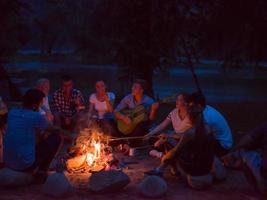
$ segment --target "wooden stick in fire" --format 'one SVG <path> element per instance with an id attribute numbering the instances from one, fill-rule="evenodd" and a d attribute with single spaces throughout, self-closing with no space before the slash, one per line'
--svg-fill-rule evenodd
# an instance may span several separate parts
<path id="1" fill-rule="evenodd" d="M 108 141 L 113 141 L 124 140 L 139 139 L 143 139 L 146 137 L 144 136 L 135 136 L 131 137 L 116 137 L 108 138 Z M 161 138 L 172 137 L 176 139 L 180 139 L 180 137 L 178 137 L 175 135 L 169 135 L 169 136 L 165 134 L 159 134 L 161 135 L 150 136 L 150 138 Z"/>
<path id="2" fill-rule="evenodd" d="M 110 138 L 107 140 L 112 141 L 124 140 L 139 139 L 143 139 L 146 137 L 142 136 L 136 136 L 132 137 L 124 137 Z M 150 136 L 153 137 L 159 137 L 157 136 Z"/>

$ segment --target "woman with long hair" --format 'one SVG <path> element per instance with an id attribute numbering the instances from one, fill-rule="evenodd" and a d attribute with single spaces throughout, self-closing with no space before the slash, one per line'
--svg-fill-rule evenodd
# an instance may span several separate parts
<path id="1" fill-rule="evenodd" d="M 189 118 L 187 108 L 187 103 L 189 96 L 187 93 L 183 92 L 179 94 L 178 94 L 176 98 L 176 106 L 160 124 L 148 133 L 145 137 L 147 139 L 152 137 L 153 136 L 160 134 L 160 139 L 157 140 L 154 144 L 154 149 L 150 153 L 150 155 L 154 156 L 159 157 L 163 156 L 164 153 L 174 147 L 177 143 L 177 141 L 185 131 L 192 127 L 192 125 Z M 163 135 L 162 131 L 169 126 L 171 123 L 174 130 L 170 131 L 165 131 Z"/>
<path id="2" fill-rule="evenodd" d="M 209 126 L 204 123 L 202 109 L 201 107 L 194 105 L 188 107 L 188 112 L 190 120 L 192 124 L 192 128 L 188 129 L 181 137 L 177 145 L 166 154 L 162 158 L 160 166 L 154 170 L 145 173 L 148 175 L 163 175 L 164 170 L 170 165 L 177 164 L 177 168 L 181 175 L 185 178 L 190 187 L 197 189 L 201 189 L 208 186 L 212 183 L 212 179 L 211 172 L 213 164 L 214 159 L 213 142 L 213 135 L 211 130 Z"/>

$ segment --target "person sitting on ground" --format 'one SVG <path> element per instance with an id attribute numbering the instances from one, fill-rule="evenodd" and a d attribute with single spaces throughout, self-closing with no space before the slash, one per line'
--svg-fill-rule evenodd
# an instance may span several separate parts
<path id="1" fill-rule="evenodd" d="M 82 93 L 78 90 L 73 88 L 73 79 L 69 76 L 63 76 L 62 79 L 62 83 L 61 88 L 56 91 L 53 96 L 53 112 L 55 119 L 55 124 L 58 126 L 71 130 L 75 127 L 76 123 L 82 112 L 85 108 L 84 103 L 84 99 Z"/>
<path id="2" fill-rule="evenodd" d="M 251 184 L 255 187 L 256 186 L 263 194 L 267 195 L 267 122 L 254 129 L 245 135 L 232 150 L 232 152 L 236 152 L 237 150 L 242 162 L 244 171 L 246 176 Z"/>
<path id="3" fill-rule="evenodd" d="M 141 105 L 145 108 L 145 113 L 148 117 L 138 124 L 137 125 L 131 132 L 126 135 L 131 137 L 136 136 L 143 136 L 148 132 L 150 124 L 150 122 L 154 120 L 155 119 L 157 110 L 159 106 L 159 104 L 154 102 L 154 100 L 150 97 L 144 94 L 145 92 L 146 85 L 146 81 L 140 79 L 136 79 L 133 84 L 132 87 L 132 92 L 123 98 L 119 104 L 114 111 L 116 119 L 118 120 L 122 120 L 125 124 L 126 125 L 130 126 L 132 121 L 131 120 L 128 116 L 121 112 L 125 109 L 134 109 Z M 131 140 L 130 146 L 133 147 L 137 147 L 140 143 L 140 139 L 139 141 Z M 126 134 L 122 133 L 120 134 L 123 136 Z"/>
<path id="4" fill-rule="evenodd" d="M 163 152 L 168 151 L 172 148 L 177 144 L 177 141 L 185 131 L 192 127 L 192 125 L 188 116 L 187 109 L 187 103 L 189 95 L 186 93 L 182 93 L 178 95 L 177 94 L 176 103 L 176 108 L 171 111 L 166 118 L 161 124 L 156 127 L 145 136 L 145 139 L 151 138 L 153 136 L 157 134 L 167 127 L 171 122 L 174 130 L 166 134 L 160 135 L 162 136 L 154 145 L 155 149 L 150 152 L 151 155 L 158 155 L 158 157 L 160 157 L 165 153 Z"/>
<path id="5" fill-rule="evenodd" d="M 111 92 L 107 92 L 107 88 L 105 82 L 102 80 L 100 80 L 96 82 L 95 86 L 96 92 L 90 95 L 89 100 L 90 103 L 89 108 L 89 114 L 91 117 L 96 118 L 99 122 L 102 129 L 105 134 L 113 136 L 116 136 L 116 127 L 114 119 L 113 110 L 113 106 L 115 99 L 115 94 Z"/>
<path id="6" fill-rule="evenodd" d="M 38 181 L 44 181 L 46 177 L 49 166 L 54 157 L 59 150 L 62 143 L 62 139 L 58 132 L 59 129 L 49 124 L 48 120 L 44 116 L 39 113 L 40 106 L 43 105 L 43 99 L 45 96 L 42 92 L 36 89 L 29 89 L 23 97 L 23 108 L 12 108 L 8 114 L 7 129 L 4 139 L 4 160 L 5 166 L 15 171 L 28 172 L 32 172 Z M 42 135 L 38 135 L 45 132 L 40 130 L 47 130 L 51 134 Z"/>
<path id="7" fill-rule="evenodd" d="M 50 89 L 50 81 L 48 79 L 42 78 L 43 79 L 39 79 L 36 84 L 36 89 L 37 89 L 43 92 L 45 95 L 43 102 L 43 104 L 40 108 L 39 112 L 47 117 L 48 121 L 53 122 L 54 116 L 52 114 L 49 103 L 48 97 Z"/>
<path id="8" fill-rule="evenodd" d="M 187 183 L 193 188 L 197 189 L 201 189 L 208 186 L 212 183 L 212 177 L 211 173 L 214 159 L 213 143 L 214 137 L 211 129 L 208 125 L 204 123 L 202 108 L 194 105 L 188 108 L 189 118 L 193 126 L 182 134 L 178 144 L 165 155 L 161 158 L 161 165 L 154 170 L 149 171 L 144 174 L 151 175 L 158 175 L 162 176 L 165 170 L 169 165 L 174 166 L 177 164 L 178 170 L 178 174 L 182 175 L 182 177 L 186 179 Z"/>
<path id="9" fill-rule="evenodd" d="M 6 125 L 8 109 L 1 96 L 0 97 L 0 169 L 3 165 L 3 139 L 6 129 Z"/>
<path id="10" fill-rule="evenodd" d="M 220 158 L 228 153 L 232 147 L 233 143 L 233 140 L 231 131 L 229 126 L 226 120 L 220 112 L 219 112 L 214 108 L 208 105 L 206 105 L 206 101 L 205 97 L 202 93 L 198 92 L 194 92 L 189 98 L 188 103 L 190 105 L 192 104 L 201 106 L 204 110 L 203 113 L 205 122 L 213 129 L 214 137 L 215 137 L 214 146 L 214 150 L 217 157 Z"/>

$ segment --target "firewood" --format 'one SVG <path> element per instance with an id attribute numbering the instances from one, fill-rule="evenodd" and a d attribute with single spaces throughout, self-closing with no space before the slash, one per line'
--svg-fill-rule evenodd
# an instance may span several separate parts
<path id="1" fill-rule="evenodd" d="M 81 167 L 86 161 L 86 155 L 80 155 L 82 156 L 77 156 L 68 160 L 67 159 L 66 165 L 67 169 L 75 169 Z"/>

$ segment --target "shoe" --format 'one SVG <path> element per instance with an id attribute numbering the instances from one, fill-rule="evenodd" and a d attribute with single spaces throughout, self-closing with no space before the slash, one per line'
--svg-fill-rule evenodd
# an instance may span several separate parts
<path id="1" fill-rule="evenodd" d="M 161 157 L 162 159 L 163 153 L 156 150 L 151 150 L 149 153 L 149 155 L 160 159 Z"/>
<path id="2" fill-rule="evenodd" d="M 151 176 L 158 176 L 162 177 L 163 176 L 163 172 L 159 171 L 155 169 L 151 170 L 143 173 L 146 175 Z"/>

